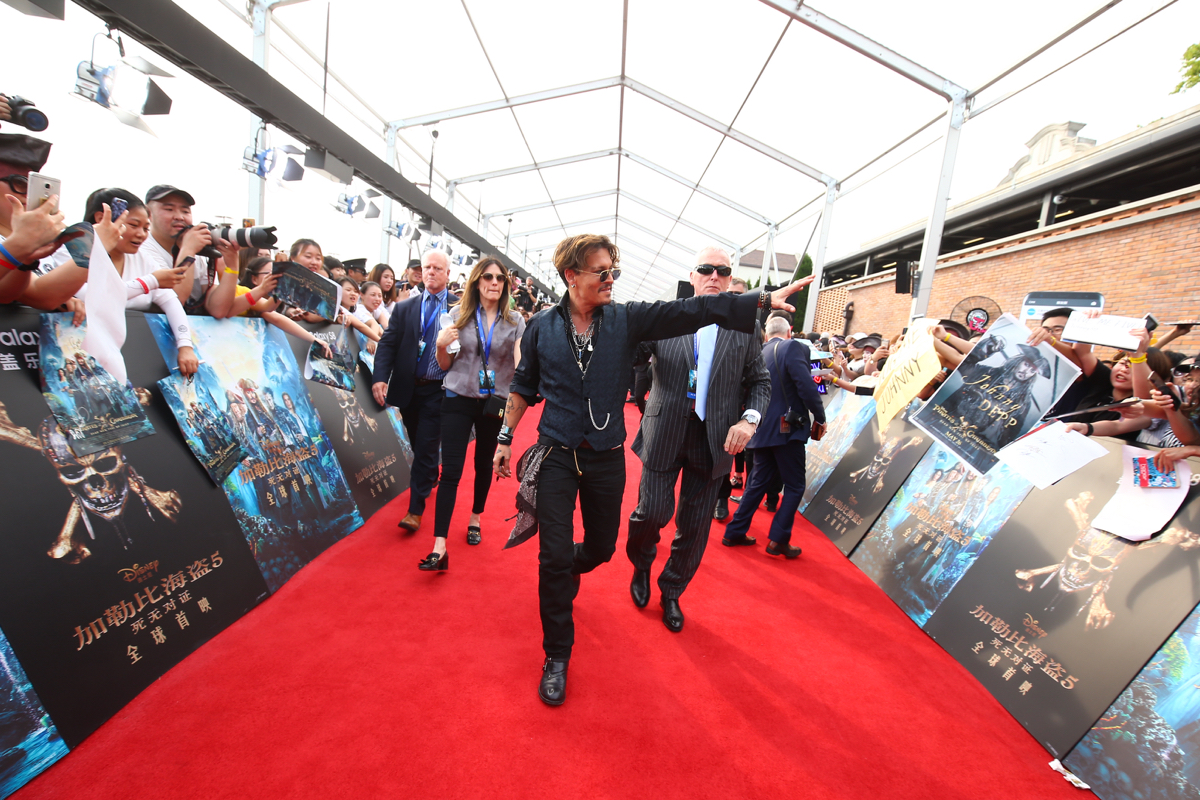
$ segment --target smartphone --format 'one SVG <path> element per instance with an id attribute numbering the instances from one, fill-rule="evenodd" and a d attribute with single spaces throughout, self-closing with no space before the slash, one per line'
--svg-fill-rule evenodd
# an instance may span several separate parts
<path id="1" fill-rule="evenodd" d="M 120 198 L 114 198 L 112 201 L 110 208 L 111 208 L 112 221 L 115 222 L 128 210 L 128 203 L 124 200 Z"/>
<path id="2" fill-rule="evenodd" d="M 1151 314 L 1147 314 L 1145 317 L 1146 322 L 1145 327 L 1148 333 L 1152 333 L 1159 325 L 1158 320 Z"/>
<path id="3" fill-rule="evenodd" d="M 1176 321 L 1164 322 L 1160 324 L 1172 326 L 1193 326 L 1200 325 L 1200 320 L 1184 320 L 1180 321 Z"/>
<path id="4" fill-rule="evenodd" d="M 1179 409 L 1183 401 L 1182 396 L 1178 388 L 1173 384 L 1168 384 L 1156 373 L 1152 371 L 1149 377 L 1151 384 L 1160 392 L 1170 397 L 1173 401 L 1175 410 Z"/>
<path id="5" fill-rule="evenodd" d="M 61 180 L 35 172 L 31 172 L 28 177 L 28 186 L 26 204 L 27 212 L 38 208 L 53 195 L 61 195 Z"/>

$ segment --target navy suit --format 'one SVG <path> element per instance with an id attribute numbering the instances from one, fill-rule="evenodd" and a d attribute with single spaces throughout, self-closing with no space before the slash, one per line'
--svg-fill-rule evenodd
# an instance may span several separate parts
<path id="1" fill-rule="evenodd" d="M 417 369 L 421 351 L 421 305 L 426 296 L 422 291 L 397 304 L 376 350 L 373 382 L 388 384 L 386 403 L 399 409 L 413 447 L 414 459 L 411 471 L 409 513 L 423 515 L 426 500 L 437 480 L 440 439 L 440 409 L 444 392 L 441 380 L 427 381 L 418 378 Z M 432 358 L 437 329 L 436 320 L 426 346 Z M 452 305 L 459 300 L 458 296 L 447 293 L 447 304 Z"/>
<path id="2" fill-rule="evenodd" d="M 781 544 L 789 543 L 795 514 L 803 495 L 805 484 L 805 446 L 811 430 L 810 413 L 815 422 L 825 424 L 824 407 L 811 374 L 807 347 L 796 340 L 772 339 L 763 346 L 763 358 L 771 378 L 771 398 L 757 431 L 747 446 L 754 451 L 754 463 L 738 508 L 727 526 L 725 537 L 735 538 L 746 534 L 753 516 L 772 482 L 782 479 L 784 491 L 770 529 L 770 539 Z M 800 421 L 784 430 L 782 422 L 790 409 L 801 417 Z"/>

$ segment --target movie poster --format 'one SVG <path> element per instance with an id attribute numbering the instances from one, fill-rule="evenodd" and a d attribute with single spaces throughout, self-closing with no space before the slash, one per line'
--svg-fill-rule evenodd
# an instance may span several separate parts
<path id="1" fill-rule="evenodd" d="M 1094 528 L 1091 522 L 1115 492 L 1124 466 L 1120 441 L 1098 439 L 1110 452 L 1046 490 L 1030 493 L 927 622 L 924 629 L 971 672 L 1054 756 L 1062 757 L 1104 712 L 1200 598 L 1200 488 L 1192 487 L 1186 502 L 1165 530 L 1145 542 L 1133 543 Z"/>
<path id="2" fill-rule="evenodd" d="M 415 457 L 403 421 L 401 412 L 396 407 L 386 406 L 386 413 L 389 421 L 401 445 L 406 463 L 410 469 Z M 375 343 L 371 341 L 359 331 L 355 330 L 356 340 L 358 347 L 358 357 L 366 372 L 365 383 L 369 389 L 373 384 Z M 372 396 L 364 407 L 372 409 L 378 408 Z"/>
<path id="3" fill-rule="evenodd" d="M 5 636 L 0 631 L 0 798 L 7 797 L 65 755 L 68 750 L 23 670 Z"/>
<path id="4" fill-rule="evenodd" d="M 371 394 L 371 379 L 358 380 L 354 392 L 316 382 L 308 382 L 306 386 L 310 398 L 326 423 L 327 431 L 350 484 L 355 499 L 362 513 L 369 517 L 408 488 L 411 457 L 405 454 L 406 439 L 398 438 L 390 414 L 379 408 Z M 300 324 L 324 340 L 348 330 L 338 323 L 305 323 Z M 309 343 L 288 337 L 298 359 L 307 350 Z M 348 353 L 350 364 L 355 365 L 355 349 L 362 343 L 357 340 Z"/>
<path id="5" fill-rule="evenodd" d="M 1009 314 L 1005 314 L 991 326 L 986 334 L 913 418 L 913 422 L 934 437 L 975 471 L 985 473 L 997 464 L 995 452 L 1029 432 L 1073 383 L 1081 370 L 1045 342 L 1035 347 L 1025 344 L 1031 331 Z"/>
<path id="6" fill-rule="evenodd" d="M 211 366 L 204 364 L 196 374 L 186 379 L 177 372 L 159 381 L 158 385 L 178 424 L 188 446 L 216 484 L 221 485 L 225 479 L 247 456 L 247 452 L 237 440 L 227 419 L 217 413 L 220 391 Z"/>
<path id="7" fill-rule="evenodd" d="M 861 396 L 839 389 L 826 409 L 827 429 L 823 438 L 818 442 L 810 441 L 806 446 L 806 465 L 805 490 L 798 511 L 803 513 L 814 495 L 824 484 L 830 474 L 875 412 L 873 399 L 868 396 Z"/>
<path id="8" fill-rule="evenodd" d="M 815 493 L 803 516 L 833 541 L 844 554 L 850 554 L 873 524 L 880 513 L 917 462 L 930 446 L 930 437 L 908 422 L 905 415 L 894 419 L 885 436 L 880 437 L 876 418 L 872 416 L 819 491 Z"/>
<path id="9" fill-rule="evenodd" d="M 86 332 L 86 320 L 79 326 L 72 325 L 72 313 L 42 314 L 39 359 L 45 400 L 66 434 L 72 452 L 82 457 L 156 433 L 130 383 L 121 384 L 92 356 L 84 350 L 83 343 Z"/>
<path id="10" fill-rule="evenodd" d="M 1063 764 L 1090 785 L 1095 794 L 1105 800 L 1194 800 L 1200 796 L 1200 608 L 1191 613 L 1072 751 Z"/>
<path id="11" fill-rule="evenodd" d="M 260 319 L 237 318 L 221 320 L 195 315 L 189 319 L 198 357 L 219 392 L 215 413 L 225 417 L 248 456 L 222 485 L 247 540 L 272 593 L 323 551 L 364 523 L 319 415 L 311 403 L 285 334 Z M 146 319 L 170 368 L 175 368 L 175 348 L 165 316 L 147 314 Z"/>
<path id="12" fill-rule="evenodd" d="M 916 624 L 923 626 L 941 602 L 972 565 L 1033 487 L 1002 463 L 985 475 L 976 475 L 942 445 L 934 444 L 917 464 L 853 554 L 850 560 L 886 592 Z"/>
<path id="13" fill-rule="evenodd" d="M 345 327 L 338 325 L 331 325 L 328 330 L 312 330 L 318 341 L 314 342 L 306 349 L 305 355 L 304 378 L 352 393 L 355 389 L 356 360 L 348 342 L 350 338 Z M 321 341 L 328 345 L 331 353 L 328 357 Z"/>
<path id="14" fill-rule="evenodd" d="M 85 455 L 75 455 L 41 395 L 35 370 L 0 371 L 0 441 L 4 478 L 0 483 L 5 515 L 4 536 L 0 537 L 0 626 L 63 740 L 72 748 L 160 676 L 267 596 L 267 588 L 228 504 L 186 446 L 163 399 L 151 387 L 167 374 L 150 333 L 133 313 L 123 351 L 131 384 L 151 401 L 144 413 L 160 433 Z M 38 334 L 41 322 L 35 312 L 0 308 L 0 328 Z M 36 346 L 12 354 L 21 358 Z"/>
<path id="15" fill-rule="evenodd" d="M 277 287 L 271 294 L 282 303 L 318 315 L 327 320 L 335 320 L 340 309 L 341 287 L 338 283 L 295 262 L 276 262 L 273 267 L 273 273 L 279 276 Z"/>

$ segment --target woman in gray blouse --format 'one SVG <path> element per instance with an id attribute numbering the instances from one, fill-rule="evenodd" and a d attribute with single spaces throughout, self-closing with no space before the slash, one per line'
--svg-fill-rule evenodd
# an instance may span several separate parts
<path id="1" fill-rule="evenodd" d="M 491 468 L 508 393 L 520 355 L 519 344 L 525 328 L 525 319 L 510 309 L 509 276 L 499 258 L 485 257 L 476 264 L 464 287 L 461 302 L 451 310 L 455 322 L 440 333 L 436 343 L 438 364 L 448 372 L 444 379 L 445 395 L 441 411 L 442 472 L 437 492 L 433 552 L 418 564 L 421 570 L 444 570 L 448 568 L 447 538 L 472 427 L 475 431 L 475 471 L 473 504 L 467 530 L 467 543 L 473 545 L 481 543 L 480 515 L 484 510 L 490 486 Z"/>

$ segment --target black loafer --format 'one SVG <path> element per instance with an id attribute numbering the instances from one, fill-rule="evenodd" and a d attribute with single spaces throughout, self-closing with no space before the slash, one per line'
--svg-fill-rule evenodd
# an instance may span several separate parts
<path id="1" fill-rule="evenodd" d="M 660 604 L 663 610 L 663 622 L 666 627 L 673 632 L 680 632 L 684 624 L 684 617 L 677 599 L 670 599 L 665 597 L 660 600 Z"/>
<path id="2" fill-rule="evenodd" d="M 567 674 L 568 662 L 555 660 L 547 658 L 543 667 L 543 674 L 540 681 L 538 692 L 539 698 L 548 705 L 557 706 L 563 704 L 565 700 L 565 689 Z"/>
<path id="3" fill-rule="evenodd" d="M 639 608 L 643 608 L 648 605 L 650 588 L 649 583 L 650 574 L 648 569 L 646 570 L 635 569 L 633 575 L 630 587 L 630 591 L 631 597 L 635 605 Z"/>
<path id="4" fill-rule="evenodd" d="M 773 513 L 777 511 L 778 503 L 779 499 L 777 495 L 774 496 L 768 495 L 766 501 L 766 511 Z"/>
<path id="5" fill-rule="evenodd" d="M 418 569 L 425 571 L 444 571 L 448 569 L 448 553 L 436 554 L 438 553 L 432 552 L 424 559 L 419 562 Z"/>
<path id="6" fill-rule="evenodd" d="M 731 547 L 738 546 L 751 546 L 756 544 L 756 538 L 746 535 L 740 535 L 742 536 L 730 537 L 723 537 L 721 541 L 723 545 Z"/>
<path id="7" fill-rule="evenodd" d="M 467 531 L 468 531 L 466 540 L 468 545 L 477 545 L 481 543 L 481 529 L 477 526 L 468 526 Z"/>
<path id="8" fill-rule="evenodd" d="M 718 521 L 723 521 L 729 517 L 729 509 L 728 502 L 724 500 L 718 500 L 715 507 L 713 518 Z"/>

